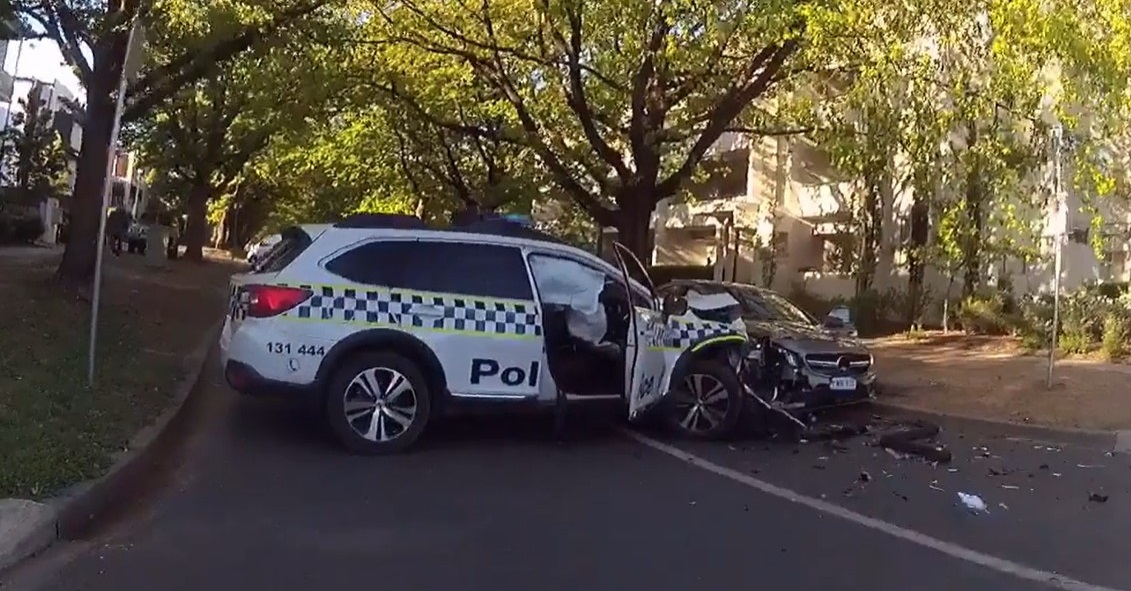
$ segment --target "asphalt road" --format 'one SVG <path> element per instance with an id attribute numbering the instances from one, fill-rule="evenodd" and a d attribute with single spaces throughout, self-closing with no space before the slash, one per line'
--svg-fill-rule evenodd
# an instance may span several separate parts
<path id="1" fill-rule="evenodd" d="M 1111 588 L 1131 587 L 1126 526 L 1131 520 L 1131 458 L 1080 445 L 1020 440 L 1016 434 L 960 422 L 944 424 L 944 438 L 957 455 L 950 467 L 895 458 L 857 438 L 838 448 L 823 442 L 795 444 L 772 441 L 678 444 L 678 451 L 655 449 L 623 435 L 616 427 L 585 420 L 565 445 L 550 436 L 549 423 L 479 418 L 447 426 L 417 453 L 389 458 L 356 458 L 339 452 L 305 413 L 286 407 L 240 399 L 217 383 L 204 392 L 196 421 L 201 427 L 145 500 L 127 502 L 120 520 L 85 540 L 59 546 L 14 572 L 0 587 L 6 591 L 112 591 L 270 589 L 281 591 L 363 586 L 426 590 L 667 590 L 778 587 L 803 590 L 950 591 L 956 589 L 1033 590 L 1051 587 L 1004 571 L 1024 567 Z M 957 505 L 957 490 L 982 495 L 991 512 L 976 516 Z M 1088 501 L 1089 491 L 1110 495 L 1106 503 Z"/>

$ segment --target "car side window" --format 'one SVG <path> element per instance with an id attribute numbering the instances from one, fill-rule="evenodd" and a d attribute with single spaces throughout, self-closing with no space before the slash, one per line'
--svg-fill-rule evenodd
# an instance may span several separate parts
<path id="1" fill-rule="evenodd" d="M 532 300 L 533 295 L 523 256 L 518 248 L 498 245 L 459 243 L 435 241 L 377 241 L 363 244 L 336 257 L 324 266 L 328 271 L 357 283 L 395 287 L 416 291 L 462 294 L 490 298 Z"/>
<path id="2" fill-rule="evenodd" d="M 529 258 L 532 274 L 544 303 L 568 304 L 568 302 L 552 301 L 556 295 L 582 290 L 582 286 L 596 287 L 599 292 L 607 282 L 623 285 L 623 279 L 619 274 L 615 275 L 571 258 L 539 253 L 532 253 Z M 649 307 L 649 297 L 635 289 L 630 289 L 634 305 L 642 307 Z"/>

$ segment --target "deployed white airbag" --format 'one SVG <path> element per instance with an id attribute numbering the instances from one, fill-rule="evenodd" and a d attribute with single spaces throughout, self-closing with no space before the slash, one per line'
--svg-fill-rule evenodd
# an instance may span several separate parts
<path id="1" fill-rule="evenodd" d="M 708 294 L 703 294 L 693 290 L 689 290 L 686 295 L 688 307 L 694 310 L 710 311 L 739 305 L 739 302 L 727 292 Z"/>
<path id="2" fill-rule="evenodd" d="M 572 336 L 594 344 L 600 343 L 607 330 L 607 321 L 604 308 L 598 299 L 605 283 L 605 277 L 603 273 L 568 260 L 546 257 L 531 257 L 530 263 L 542 303 L 567 306 L 567 328 Z"/>

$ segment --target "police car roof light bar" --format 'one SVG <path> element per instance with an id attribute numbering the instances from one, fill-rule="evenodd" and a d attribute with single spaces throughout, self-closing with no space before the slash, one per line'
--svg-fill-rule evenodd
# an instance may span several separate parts
<path id="1" fill-rule="evenodd" d="M 335 228 L 383 229 L 427 229 L 428 227 L 423 220 L 413 215 L 401 214 L 367 213 L 351 214 L 344 219 L 334 224 Z"/>

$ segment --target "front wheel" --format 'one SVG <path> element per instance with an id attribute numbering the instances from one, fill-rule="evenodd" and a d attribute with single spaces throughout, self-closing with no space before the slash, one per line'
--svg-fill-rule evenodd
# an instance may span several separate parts
<path id="1" fill-rule="evenodd" d="M 664 414 L 669 427 L 678 435 L 692 439 L 715 440 L 726 438 L 734 432 L 740 420 L 744 398 L 742 387 L 733 369 L 726 364 L 718 361 L 704 359 L 692 362 L 687 371 L 674 383 L 665 403 Z"/>
<path id="2" fill-rule="evenodd" d="M 412 446 L 423 433 L 430 419 L 431 394 L 423 374 L 412 361 L 394 353 L 382 351 L 371 351 L 352 356 L 337 369 L 327 391 L 325 407 L 329 424 L 337 439 L 345 448 L 353 453 L 371 455 L 400 453 Z"/>

